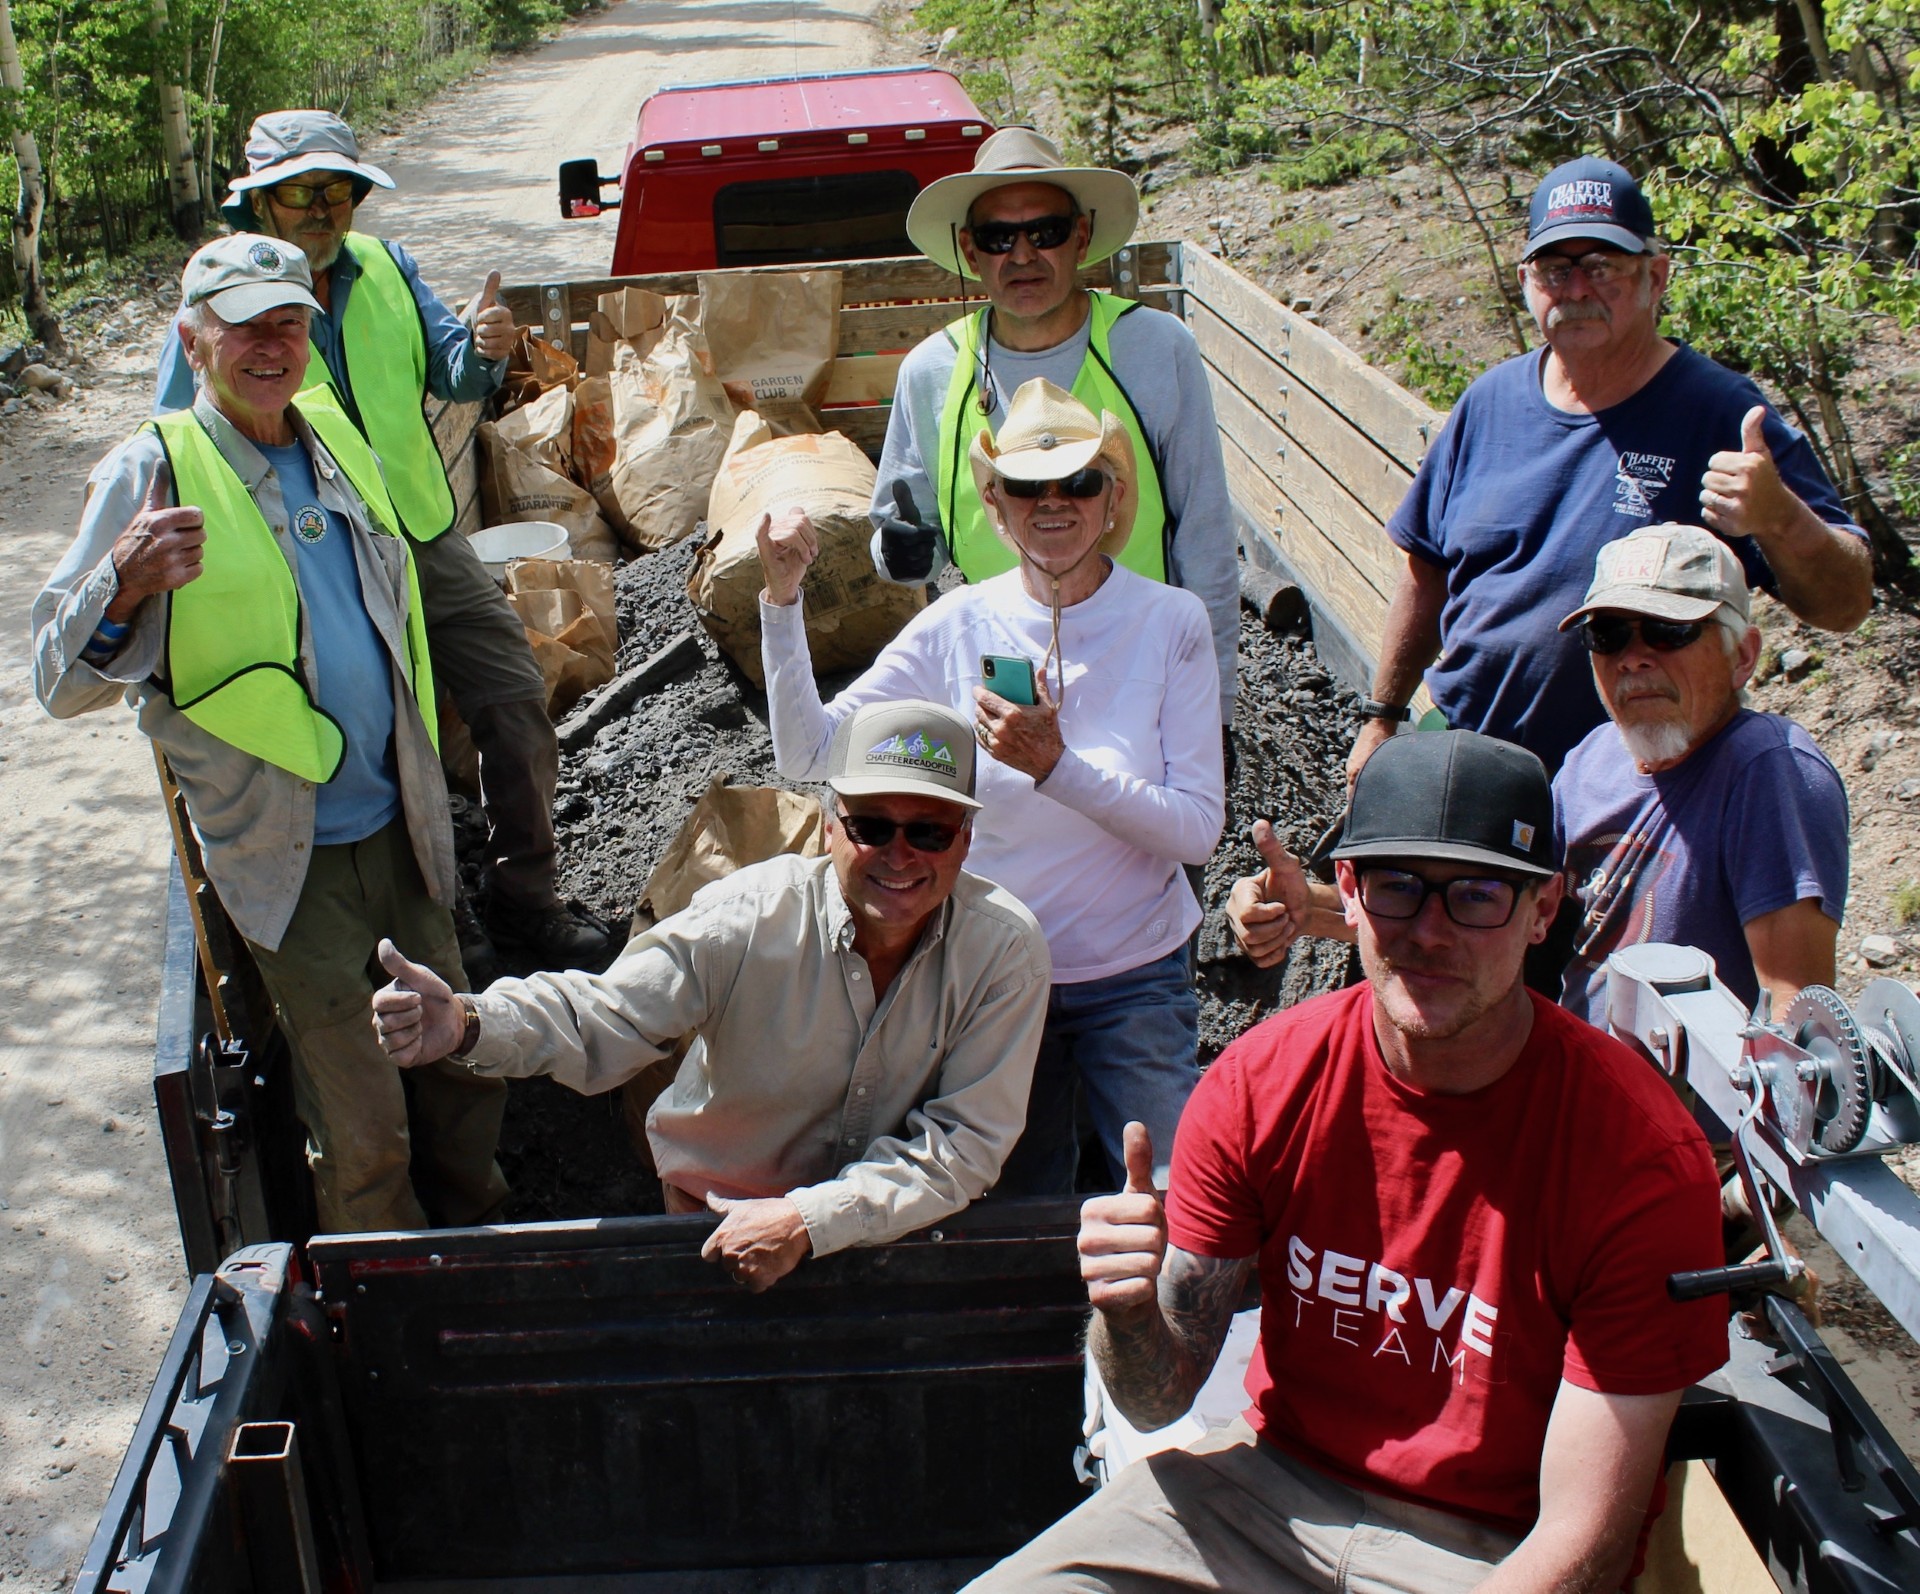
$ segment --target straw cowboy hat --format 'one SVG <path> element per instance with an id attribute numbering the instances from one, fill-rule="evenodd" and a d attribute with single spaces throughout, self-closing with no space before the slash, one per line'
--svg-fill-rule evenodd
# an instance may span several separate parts
<path id="1" fill-rule="evenodd" d="M 983 427 L 969 450 L 972 474 L 984 503 L 986 486 L 995 475 L 1023 480 L 1058 481 L 1097 461 L 1127 489 L 1113 508 L 1112 523 L 1097 545 L 1098 552 L 1116 558 L 1125 548 L 1133 531 L 1136 497 L 1136 458 L 1132 439 L 1111 411 L 1098 417 L 1074 396 L 1045 379 L 1035 378 L 1016 390 L 997 440 Z M 989 516 L 1002 540 L 1018 554 L 1023 552 L 1008 534 L 1001 514 L 989 503 Z"/>
<path id="2" fill-rule="evenodd" d="M 1107 259 L 1130 240 L 1138 220 L 1138 192 L 1131 178 L 1114 169 L 1064 166 L 1058 146 L 1030 128 L 1010 127 L 999 130 L 980 145 L 971 171 L 938 179 L 920 192 L 907 215 L 906 230 L 912 243 L 933 262 L 964 277 L 977 277 L 967 266 L 958 244 L 958 232 L 965 227 L 971 206 L 982 195 L 995 188 L 1026 182 L 1048 183 L 1069 193 L 1092 224 L 1085 265 Z"/>

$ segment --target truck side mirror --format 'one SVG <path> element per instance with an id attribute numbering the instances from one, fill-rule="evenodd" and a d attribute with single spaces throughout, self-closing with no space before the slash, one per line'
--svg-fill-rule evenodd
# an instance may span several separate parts
<path id="1" fill-rule="evenodd" d="M 594 159 L 578 159 L 561 163 L 558 169 L 559 201 L 562 218 L 573 219 L 593 217 L 618 206 L 618 201 L 602 201 L 601 188 L 620 182 L 618 178 L 602 177 Z"/>

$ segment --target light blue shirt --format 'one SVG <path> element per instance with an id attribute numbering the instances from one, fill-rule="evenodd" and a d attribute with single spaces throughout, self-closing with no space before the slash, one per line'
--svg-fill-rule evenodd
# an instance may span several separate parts
<path id="1" fill-rule="evenodd" d="M 326 845 L 356 842 L 378 831 L 400 811 L 400 791 L 393 742 L 394 725 L 393 676 L 387 650 L 367 611 L 348 527 L 343 517 L 322 505 L 307 451 L 297 443 L 282 447 L 258 446 L 277 476 L 299 562 L 298 585 L 312 631 L 317 662 L 315 692 L 320 708 L 339 725 L 345 739 L 344 758 L 335 776 L 316 790 L 315 844 Z"/>
<path id="2" fill-rule="evenodd" d="M 417 263 L 401 245 L 386 241 L 384 246 L 401 270 L 421 314 L 428 356 L 427 391 L 436 398 L 460 403 L 475 402 L 488 396 L 501 384 L 507 361 L 484 362 L 474 349 L 471 332 L 438 298 L 423 281 Z M 344 246 L 330 270 L 329 311 L 312 315 L 310 335 L 334 379 L 351 418 L 360 426 L 361 420 L 347 376 L 342 330 L 347 303 L 361 270 L 358 262 Z M 154 414 L 164 414 L 192 406 L 196 383 L 176 329 L 170 329 L 159 357 Z"/>

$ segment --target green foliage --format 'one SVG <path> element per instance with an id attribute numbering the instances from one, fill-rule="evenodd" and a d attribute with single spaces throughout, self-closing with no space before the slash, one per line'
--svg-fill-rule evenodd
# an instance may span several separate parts
<path id="1" fill-rule="evenodd" d="M 1910 878 L 1894 889 L 1890 901 L 1890 906 L 1897 923 L 1906 928 L 1920 922 L 1920 882 Z"/>
<path id="2" fill-rule="evenodd" d="M 1889 452 L 1886 461 L 1891 493 L 1902 517 L 1910 523 L 1920 523 L 1920 440 L 1897 447 Z"/>
<path id="3" fill-rule="evenodd" d="M 1399 366 L 1399 381 L 1438 409 L 1451 409 L 1469 384 L 1485 369 L 1485 362 L 1466 355 L 1452 338 L 1444 337 L 1436 344 L 1427 337 L 1432 308 L 1423 302 L 1401 299 L 1373 322 L 1373 333 L 1395 351 L 1392 356 Z"/>

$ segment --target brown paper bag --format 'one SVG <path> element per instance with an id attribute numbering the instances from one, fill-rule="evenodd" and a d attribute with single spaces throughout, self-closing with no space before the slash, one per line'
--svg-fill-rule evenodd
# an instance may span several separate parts
<path id="1" fill-rule="evenodd" d="M 504 415 L 494 424 L 496 436 L 560 475 L 573 477 L 574 394 L 566 385 L 558 385 L 544 392 L 530 402 Z"/>
<path id="2" fill-rule="evenodd" d="M 529 643 L 547 686 L 547 711 L 555 721 L 564 716 L 586 692 L 612 678 L 615 665 L 600 622 L 577 591 L 537 590 L 509 595 L 509 600 L 525 626 Z"/>
<path id="3" fill-rule="evenodd" d="M 615 573 L 610 565 L 592 560 L 550 560 L 528 559 L 509 562 L 505 584 L 510 599 L 539 592 L 568 592 L 577 595 L 598 624 L 603 652 L 610 668 L 618 645 Z"/>
<path id="4" fill-rule="evenodd" d="M 604 376 L 613 369 L 615 350 L 622 343 L 632 344 L 643 360 L 664 334 L 670 300 L 645 289 L 625 288 L 598 296 L 595 312 L 588 318 L 588 338 L 585 369 L 586 377 Z"/>
<path id="5" fill-rule="evenodd" d="M 618 346 L 609 378 L 616 452 L 610 487 L 631 529 L 629 545 L 644 552 L 666 546 L 690 534 L 699 521 L 715 471 L 726 449 L 734 412 L 724 390 L 711 370 L 697 320 L 698 302 L 693 296 L 676 296 L 663 337 L 643 360 L 628 343 Z"/>
<path id="6" fill-rule="evenodd" d="M 819 535 L 820 550 L 805 580 L 806 627 L 815 671 L 843 670 L 865 665 L 926 602 L 924 589 L 883 582 L 873 570 L 870 548 L 872 529 L 868 513 L 876 472 L 859 448 L 839 433 L 775 438 L 752 411 L 737 421 L 731 447 L 714 482 L 708 508 L 709 533 L 689 570 L 686 589 L 703 625 L 755 685 L 765 686 L 760 654 L 758 596 L 763 584 L 755 533 L 761 516 L 795 504 L 806 510 Z"/>
<path id="7" fill-rule="evenodd" d="M 635 935 L 685 907 L 698 889 L 741 868 L 786 853 L 815 858 L 826 851 L 822 811 L 817 800 L 797 792 L 763 787 L 731 787 L 718 775 L 692 809 L 650 877 L 631 925 Z M 635 1150 L 649 1169 L 655 1167 L 644 1124 L 653 1102 L 670 1086 L 692 1037 L 684 1038 L 671 1056 L 652 1065 L 623 1086 L 623 1120 Z"/>
<path id="8" fill-rule="evenodd" d="M 612 487 L 612 471 L 616 456 L 610 383 L 605 375 L 584 378 L 573 392 L 572 463 L 571 478 L 590 492 L 617 536 L 624 542 L 631 540 L 632 532 Z"/>
<path id="9" fill-rule="evenodd" d="M 753 409 L 769 420 L 793 407 L 816 411 L 825 399 L 837 350 L 842 278 L 836 271 L 700 273 L 700 321 L 716 373 L 737 409 Z M 816 423 L 774 428 L 779 431 L 821 430 Z"/>
<path id="10" fill-rule="evenodd" d="M 579 365 L 567 350 L 545 340 L 532 328 L 521 328 L 509 355 L 508 368 L 499 391 L 499 408 L 502 415 L 525 405 L 556 386 L 572 386 L 579 378 Z"/>
<path id="11" fill-rule="evenodd" d="M 576 558 L 611 562 L 618 557 L 619 546 L 590 492 L 520 449 L 500 434 L 501 422 L 482 422 L 478 428 L 483 520 L 489 526 L 524 520 L 546 520 L 562 525 L 568 533 L 570 553 Z"/>

